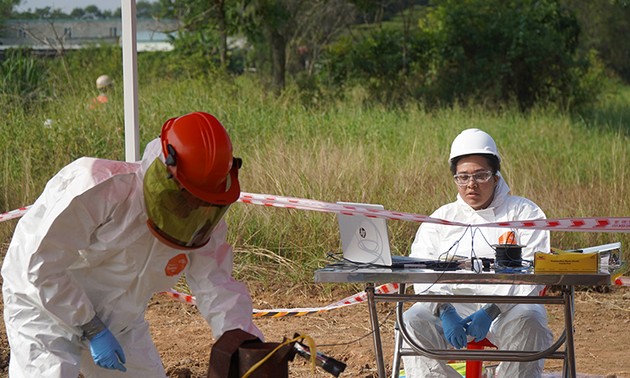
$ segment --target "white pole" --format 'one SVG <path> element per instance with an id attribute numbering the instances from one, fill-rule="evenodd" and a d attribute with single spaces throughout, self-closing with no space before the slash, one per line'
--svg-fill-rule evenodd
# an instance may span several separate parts
<path id="1" fill-rule="evenodd" d="M 125 138 L 125 156 L 127 162 L 132 162 L 140 160 L 139 142 L 138 101 L 137 58 L 136 23 L 136 0 L 121 0 L 122 24 L 122 42 L 123 64 L 124 102 Z"/>

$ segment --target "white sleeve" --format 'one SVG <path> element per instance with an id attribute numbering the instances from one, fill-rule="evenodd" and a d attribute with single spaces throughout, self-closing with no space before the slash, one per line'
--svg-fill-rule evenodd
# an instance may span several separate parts
<path id="1" fill-rule="evenodd" d="M 187 282 L 196 298 L 199 311 L 206 319 L 212 329 L 214 337 L 218 339 L 224 332 L 234 329 L 241 329 L 264 340 L 262 332 L 253 324 L 253 310 L 252 301 L 247 286 L 243 283 L 236 280 L 232 277 L 233 261 L 233 249 L 226 240 L 227 226 L 223 219 L 213 232 L 212 237 L 208 244 L 201 249 L 190 254 L 191 262 L 187 268 L 186 273 Z"/>
<path id="2" fill-rule="evenodd" d="M 95 315 L 93 305 L 82 287 L 69 272 L 68 268 L 80 259 L 79 251 L 89 248 L 94 230 L 106 222 L 109 215 L 115 209 L 119 196 L 128 196 L 128 185 L 115 185 L 121 180 L 113 179 L 96 186 L 82 193 L 76 193 L 85 187 L 81 181 L 69 183 L 64 190 L 65 185 L 48 187 L 29 212 L 33 212 L 26 221 L 20 234 L 27 233 L 24 250 L 29 252 L 26 263 L 28 281 L 34 286 L 39 300 L 44 308 L 63 322 L 72 327 L 78 327 L 90 321 Z"/>

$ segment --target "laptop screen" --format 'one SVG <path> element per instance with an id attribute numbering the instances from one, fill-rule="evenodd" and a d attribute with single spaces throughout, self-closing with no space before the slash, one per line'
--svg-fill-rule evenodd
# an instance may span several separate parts
<path id="1" fill-rule="evenodd" d="M 392 263 L 390 247 L 386 223 L 386 219 L 382 218 L 371 218 L 361 215 L 355 215 L 337 214 L 343 253 L 344 258 L 353 262 L 390 266 Z M 383 205 L 346 202 L 337 202 L 337 204 L 348 206 L 384 210 Z"/>

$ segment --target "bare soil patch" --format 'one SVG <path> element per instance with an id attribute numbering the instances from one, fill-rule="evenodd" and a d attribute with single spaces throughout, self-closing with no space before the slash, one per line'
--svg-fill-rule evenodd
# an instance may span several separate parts
<path id="1" fill-rule="evenodd" d="M 575 341 L 577 371 L 581 374 L 610 377 L 630 377 L 630 288 L 613 287 L 609 292 L 581 291 L 576 292 Z M 364 303 L 352 306 L 300 317 L 259 318 L 255 321 L 264 333 L 267 341 L 281 341 L 283 337 L 292 337 L 295 332 L 311 335 L 318 344 L 319 350 L 347 364 L 346 371 L 341 375 L 347 377 L 377 377 L 367 307 Z M 170 377 L 205 377 L 210 349 L 214 340 L 205 322 L 190 305 L 181 304 L 161 296 L 155 296 L 149 307 L 148 315 L 154 337 Z M 323 295 L 292 290 L 273 290 L 269 288 L 254 288 L 252 292 L 255 307 L 261 309 L 296 307 L 320 307 L 354 293 L 349 291 Z M 390 369 L 393 355 L 394 304 L 378 303 L 379 318 L 383 324 L 381 330 L 386 364 Z M 332 377 L 319 368 L 313 373 L 305 359 L 297 357 L 290 365 L 290 377 Z M 555 335 L 559 335 L 563 328 L 563 314 L 561 306 L 548 306 L 549 323 Z M 545 369 L 550 372 L 562 371 L 561 360 L 548 360 Z"/>
<path id="2" fill-rule="evenodd" d="M 609 377 L 630 377 L 630 287 L 614 287 L 609 292 L 581 291 L 576 292 L 575 343 L 577 359 L 577 369 L 580 374 Z M 376 377 L 375 362 L 367 308 L 364 303 L 348 307 L 299 317 L 259 318 L 254 320 L 264 333 L 267 341 L 279 342 L 285 337 L 292 337 L 295 332 L 309 335 L 314 338 L 320 351 L 346 363 L 347 367 L 342 377 Z M 206 377 L 210 351 L 215 340 L 209 327 L 194 306 L 178 302 L 164 295 L 156 294 L 148 305 L 147 318 L 151 325 L 151 331 L 169 377 L 186 378 Z M 331 291 L 264 287 L 257 285 L 250 287 L 255 307 L 259 309 L 302 307 L 318 307 L 326 305 L 354 293 L 350 288 L 335 288 Z M 394 304 L 383 303 L 378 305 L 386 364 L 391 367 L 393 347 Z M 331 375 L 318 368 L 313 372 L 306 360 L 296 356 L 295 361 L 289 363 L 291 377 L 331 377 Z M 0 326 L 0 377 L 7 377 L 9 350 L 3 322 Z M 549 319 L 555 336 L 562 331 L 563 315 L 561 306 L 548 306 Z M 546 370 L 552 372 L 561 371 L 561 361 L 549 360 L 546 364 Z"/>

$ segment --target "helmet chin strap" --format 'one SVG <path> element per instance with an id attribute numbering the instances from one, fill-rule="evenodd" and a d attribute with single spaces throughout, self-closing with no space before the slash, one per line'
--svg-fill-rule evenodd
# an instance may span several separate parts
<path id="1" fill-rule="evenodd" d="M 176 166 L 176 159 L 177 155 L 176 151 L 172 145 L 168 143 L 167 148 L 168 156 L 166 156 L 165 163 L 168 166 Z"/>

